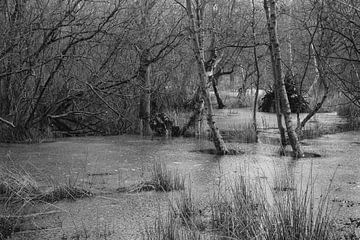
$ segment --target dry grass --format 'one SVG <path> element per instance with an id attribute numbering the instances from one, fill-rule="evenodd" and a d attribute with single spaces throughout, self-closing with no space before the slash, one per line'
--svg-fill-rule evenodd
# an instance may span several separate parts
<path id="1" fill-rule="evenodd" d="M 0 165 L 0 199 L 8 204 L 11 204 L 15 202 L 22 201 L 30 201 L 40 195 L 41 193 L 38 186 L 36 181 L 34 179 L 28 172 L 8 167 L 4 165 Z"/>

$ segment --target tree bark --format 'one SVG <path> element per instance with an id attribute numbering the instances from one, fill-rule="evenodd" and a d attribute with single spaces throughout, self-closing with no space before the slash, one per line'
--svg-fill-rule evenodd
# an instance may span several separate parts
<path id="1" fill-rule="evenodd" d="M 9 7 L 6 1 L 2 0 L 4 1 L 0 1 L 0 20 L 3 25 L 2 30 L 7 28 L 12 30 L 9 31 L 10 34 L 2 36 L 1 39 L 4 45 L 4 49 L 11 45 L 16 30 L 15 23 L 13 18 L 9 19 Z M 7 116 L 10 112 L 10 99 L 9 95 L 10 91 L 10 81 L 11 75 L 6 74 L 6 75 L 0 78 L 0 116 Z M 11 68 L 12 64 L 10 59 L 3 58 L 0 63 L 0 73 L 11 73 L 12 69 Z M 17 2 L 16 4 L 17 8 L 19 7 Z M 15 29 L 10 29 L 13 27 Z"/>
<path id="2" fill-rule="evenodd" d="M 150 54 L 148 50 L 144 50 L 141 52 L 140 59 L 140 64 L 138 72 L 138 79 L 141 88 L 140 93 L 139 119 L 140 121 L 139 125 L 140 127 L 140 134 L 144 136 L 148 136 L 152 134 L 152 132 L 150 126 L 150 114 L 151 110 L 150 106 L 151 96 L 151 90 L 150 71 L 150 67 L 149 56 Z"/>
<path id="3" fill-rule="evenodd" d="M 181 132 L 181 135 L 185 135 L 186 131 L 192 126 L 194 126 L 195 129 L 196 127 L 196 123 L 198 123 L 201 121 L 202 121 L 204 109 L 204 104 L 202 96 L 202 93 L 199 87 L 198 87 L 194 96 L 191 102 L 194 107 L 192 114 L 189 119 L 187 123 L 188 124 L 185 124 Z"/>
<path id="4" fill-rule="evenodd" d="M 217 102 L 218 106 L 218 109 L 222 109 L 226 106 L 225 105 L 222 100 L 220 96 L 218 91 L 217 86 L 218 78 L 217 80 L 215 76 L 212 76 L 211 79 L 212 85 L 214 92 Z"/>
<path id="5" fill-rule="evenodd" d="M 259 92 L 260 77 L 260 73 L 258 61 L 258 58 L 256 46 L 257 39 L 256 41 L 255 22 L 255 5 L 254 0 L 252 0 L 252 34 L 254 47 L 253 50 L 254 61 L 256 70 L 256 78 L 255 87 L 256 87 L 254 103 L 253 108 L 253 126 L 255 133 L 255 141 L 258 142 L 258 134 L 257 119 L 256 115 L 257 111 L 257 104 Z"/>
<path id="6" fill-rule="evenodd" d="M 206 74 L 204 59 L 203 49 L 199 42 L 199 32 L 196 25 L 193 14 L 191 0 L 186 0 L 187 13 L 189 21 L 189 27 L 191 39 L 193 43 L 195 57 L 197 61 L 199 78 L 200 78 L 200 85 L 206 108 L 207 108 L 207 122 L 212 134 L 213 140 L 216 150 L 217 154 L 222 155 L 228 154 L 229 152 L 224 142 L 220 133 L 215 124 L 213 117 L 213 111 L 210 99 L 209 91 L 207 86 L 207 82 L 208 78 Z"/>
<path id="7" fill-rule="evenodd" d="M 8 95 L 9 91 L 9 87 L 10 83 L 9 78 L 10 77 L 6 76 L 0 79 L 0 116 L 6 116 L 9 114 L 10 110 L 10 100 Z"/>
<path id="8" fill-rule="evenodd" d="M 280 103 L 279 92 L 279 88 L 278 84 L 276 80 L 275 69 L 274 64 L 272 64 L 272 68 L 274 81 L 274 85 L 275 105 L 275 110 L 277 119 L 277 123 L 280 135 L 280 140 L 281 148 L 283 149 L 286 147 L 287 143 L 285 134 L 285 130 L 282 123 L 282 116 Z M 271 33 L 270 32 L 271 25 L 270 24 L 270 16 L 268 4 L 268 0 L 264 0 L 264 7 L 266 16 L 268 32 L 270 38 Z M 275 62 L 274 58 L 273 49 L 272 45 L 270 43 L 269 47 L 271 58 L 271 63 Z"/>
<path id="9" fill-rule="evenodd" d="M 285 123 L 289 139 L 289 141 L 293 151 L 295 157 L 302 157 L 303 153 L 300 147 L 299 140 L 292 123 L 291 112 L 290 106 L 286 91 L 284 78 L 283 75 L 281 63 L 281 55 L 277 32 L 276 5 L 275 0 L 270 0 L 270 27 L 269 31 L 270 43 L 272 47 L 273 51 L 273 56 L 272 61 L 275 78 L 275 80 L 278 84 L 279 90 L 279 95 L 281 102 L 281 107 L 283 116 L 284 114 Z"/>

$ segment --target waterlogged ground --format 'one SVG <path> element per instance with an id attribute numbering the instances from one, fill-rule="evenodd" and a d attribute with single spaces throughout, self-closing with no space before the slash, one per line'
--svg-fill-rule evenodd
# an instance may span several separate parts
<path id="1" fill-rule="evenodd" d="M 43 188 L 62 182 L 71 181 L 96 193 L 94 197 L 81 199 L 74 201 L 63 201 L 50 205 L 40 205 L 35 207 L 38 214 L 30 215 L 21 232 L 14 235 L 14 239 L 141 239 L 141 232 L 154 221 L 155 217 L 167 208 L 169 201 L 177 197 L 177 193 L 162 193 L 148 192 L 131 194 L 125 193 L 115 193 L 117 188 L 130 185 L 149 175 L 149 170 L 154 162 L 162 162 L 172 169 L 176 169 L 186 177 L 198 202 L 204 203 L 219 186 L 236 175 L 245 174 L 271 189 L 284 187 L 288 178 L 292 179 L 299 184 L 307 179 L 311 172 L 316 185 L 316 196 L 320 195 L 331 183 L 332 194 L 330 198 L 336 210 L 336 214 L 344 225 L 351 224 L 356 227 L 360 219 L 360 132 L 348 132 L 331 135 L 326 135 L 321 138 L 301 141 L 305 151 L 318 153 L 322 157 L 294 160 L 289 157 L 277 157 L 278 146 L 269 144 L 242 144 L 234 142 L 230 143 L 230 147 L 244 151 L 242 155 L 221 157 L 198 152 L 213 147 L 211 143 L 204 139 L 183 138 L 167 139 L 146 139 L 136 136 L 90 137 L 58 139 L 54 142 L 27 145 L 23 144 L 12 145 L 8 144 L 0 144 L 0 162 L 15 162 L 32 174 Z M 226 115 L 240 115 L 232 118 L 237 120 L 241 114 L 229 111 L 218 115 L 218 119 Z M 328 114 L 317 118 L 332 119 L 335 115 Z"/>

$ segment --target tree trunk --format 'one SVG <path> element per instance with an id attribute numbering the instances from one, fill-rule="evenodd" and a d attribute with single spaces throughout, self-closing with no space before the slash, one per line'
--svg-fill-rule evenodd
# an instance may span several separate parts
<path id="1" fill-rule="evenodd" d="M 225 106 L 218 92 L 217 85 L 218 80 L 217 80 L 215 76 L 210 77 L 211 79 L 212 85 L 214 92 L 217 102 L 218 106 L 218 109 L 223 109 Z"/>
<path id="2" fill-rule="evenodd" d="M 210 59 L 216 61 L 217 57 L 216 50 L 216 44 L 215 25 L 215 19 L 217 15 L 217 6 L 215 0 L 212 4 L 212 17 L 211 21 L 212 26 L 211 33 L 211 41 L 209 49 L 210 53 Z M 208 77 L 210 82 L 211 80 L 218 107 L 219 109 L 223 109 L 225 106 L 222 101 L 218 92 L 217 86 L 220 75 L 213 73 L 213 75 Z M 215 72 L 215 62 L 212 66 L 210 63 L 210 68 L 214 68 L 212 72 Z M 219 70 L 220 74 L 221 70 Z"/>
<path id="3" fill-rule="evenodd" d="M 270 43 L 272 47 L 273 51 L 273 59 L 272 57 L 273 70 L 275 70 L 275 80 L 278 84 L 279 90 L 279 96 L 281 101 L 281 105 L 282 113 L 284 117 L 290 144 L 292 148 L 295 157 L 302 157 L 303 155 L 299 142 L 298 137 L 293 126 L 291 116 L 291 111 L 289 102 L 286 91 L 284 78 L 282 72 L 281 59 L 280 48 L 277 33 L 276 7 L 275 0 L 270 0 L 270 27 L 269 31 Z"/>
<path id="4" fill-rule="evenodd" d="M 315 104 L 313 104 L 313 108 L 311 110 L 304 119 L 300 122 L 298 124 L 296 131 L 298 134 L 302 134 L 302 130 L 305 126 L 308 121 L 318 112 L 326 100 L 328 96 L 329 91 L 329 87 L 322 67 L 320 64 L 320 59 L 319 54 L 316 53 L 313 44 L 311 44 L 311 48 L 314 54 L 313 58 L 315 69 L 315 73 L 316 73 L 314 82 L 312 86 L 313 87 L 315 82 L 319 82 L 317 90 L 314 89 L 314 93 L 318 91 L 323 92 L 323 96 L 319 102 L 318 99 L 317 95 L 315 95 Z"/>
<path id="5" fill-rule="evenodd" d="M 152 132 L 150 126 L 150 114 L 151 110 L 150 107 L 151 93 L 150 70 L 150 64 L 148 60 L 149 56 L 149 51 L 147 50 L 143 50 L 140 56 L 140 64 L 138 72 L 138 79 L 141 87 L 140 94 L 140 95 L 139 118 L 140 122 L 139 126 L 140 134 L 144 136 L 148 136 L 152 134 Z"/>
<path id="6" fill-rule="evenodd" d="M 10 89 L 9 91 L 10 83 L 10 75 L 8 76 L 4 76 L 0 78 L 0 116 L 5 116 L 9 114 L 10 108 L 10 99 L 8 93 L 9 95 Z M 7 1 L 2 0 L 1 2 L 0 0 L 0 21 L 3 25 L 0 29 L 0 30 L 4 30 L 5 28 L 9 28 L 9 19 L 8 12 L 9 6 L 7 5 Z M 10 70 L 11 71 L 12 70 L 8 68 L 10 64 L 8 59 L 7 61 L 6 58 L 3 58 L 0 63 L 0 74 L 6 73 Z M 7 45 L 11 45 L 11 38 L 14 34 L 8 34 L 10 35 L 5 35 L 1 36 L 2 45 L 3 49 L 6 49 Z"/>
<path id="7" fill-rule="evenodd" d="M 185 135 L 186 131 L 192 126 L 194 126 L 195 129 L 196 127 L 196 123 L 198 123 L 201 121 L 202 121 L 204 109 L 204 103 L 201 90 L 199 89 L 201 88 L 197 88 L 196 92 L 191 102 L 192 102 L 195 107 L 194 108 L 191 116 L 190 117 L 188 122 L 184 126 L 181 132 L 181 135 Z"/>
<path id="8" fill-rule="evenodd" d="M 235 81 L 234 72 L 233 72 L 231 73 L 230 74 L 230 89 L 233 90 L 235 89 Z"/>
<path id="9" fill-rule="evenodd" d="M 10 90 L 9 91 L 10 80 L 9 82 L 9 77 L 6 76 L 0 79 L 0 116 L 6 116 L 9 114 L 10 110 L 10 100 L 8 94 Z"/>
<path id="10" fill-rule="evenodd" d="M 259 92 L 260 76 L 260 72 L 259 68 L 257 51 L 256 46 L 256 39 L 255 24 L 256 26 L 255 17 L 255 5 L 254 0 L 252 0 L 252 34 L 254 46 L 253 51 L 254 60 L 256 71 L 256 78 L 255 87 L 256 87 L 254 103 L 253 108 L 253 125 L 255 133 L 255 141 L 258 142 L 258 131 L 256 114 L 257 112 L 257 104 Z"/>
<path id="11" fill-rule="evenodd" d="M 277 119 L 277 123 L 280 135 L 280 140 L 281 148 L 283 149 L 286 147 L 287 143 L 285 134 L 285 130 L 282 123 L 282 116 L 280 102 L 279 91 L 279 87 L 276 80 L 275 69 L 274 64 L 272 64 L 272 68 L 274 81 L 274 85 L 275 105 L 275 110 Z M 267 21 L 268 33 L 270 38 L 271 33 L 270 30 L 271 27 L 270 22 L 270 15 L 267 0 L 264 0 L 264 7 Z M 272 45 L 270 43 L 269 50 L 270 48 L 271 61 L 272 63 L 276 61 L 272 58 L 274 57 Z"/>
<path id="12" fill-rule="evenodd" d="M 280 101 L 279 92 L 279 86 L 277 82 L 275 80 L 274 86 L 275 104 L 275 108 L 277 120 L 278 127 L 280 134 L 280 143 L 282 148 L 285 148 L 287 144 L 287 142 L 285 134 L 285 129 L 282 122 L 282 117 Z"/>
<path id="13" fill-rule="evenodd" d="M 191 0 L 186 0 L 186 4 L 189 21 L 189 26 L 190 34 L 194 49 L 195 57 L 197 61 L 199 78 L 200 78 L 200 85 L 206 108 L 207 108 L 207 122 L 212 134 L 213 140 L 216 150 L 217 154 L 222 155 L 228 154 L 229 152 L 224 142 L 220 133 L 215 124 L 213 117 L 213 111 L 210 99 L 209 91 L 207 85 L 208 76 L 207 78 L 204 62 L 204 56 L 202 47 L 199 43 L 199 32 L 197 28 L 192 10 Z"/>

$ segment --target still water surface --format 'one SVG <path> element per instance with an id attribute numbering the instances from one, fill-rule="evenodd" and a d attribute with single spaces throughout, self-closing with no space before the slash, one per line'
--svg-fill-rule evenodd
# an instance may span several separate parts
<path id="1" fill-rule="evenodd" d="M 206 201 L 219 184 L 236 175 L 247 173 L 252 179 L 257 180 L 271 189 L 286 179 L 291 178 L 297 183 L 309 178 L 310 172 L 315 181 L 317 196 L 331 184 L 332 196 L 337 202 L 348 201 L 355 202 L 353 206 L 340 208 L 339 216 L 358 218 L 360 214 L 360 132 L 348 132 L 331 135 L 326 135 L 321 138 L 301 141 L 306 152 L 314 152 L 320 154 L 321 158 L 310 158 L 295 160 L 289 157 L 279 157 L 277 153 L 278 147 L 270 144 L 248 144 L 230 143 L 230 147 L 242 150 L 245 154 L 234 156 L 216 156 L 198 152 L 201 150 L 213 148 L 213 144 L 205 139 L 182 138 L 166 139 L 154 139 L 128 135 L 105 137 L 63 138 L 53 142 L 38 144 L 0 144 L 0 161 L 15 162 L 34 176 L 44 188 L 52 183 L 64 182 L 70 179 L 105 194 L 89 199 L 82 199 L 75 202 L 59 202 L 52 207 L 62 212 L 59 222 L 53 224 L 52 229 L 41 232 L 32 232 L 34 239 L 59 239 L 62 234 L 71 235 L 86 228 L 93 232 L 92 237 L 97 240 L 95 226 L 102 229 L 104 225 L 111 227 L 113 232 L 107 239 L 139 239 L 142 226 L 156 217 L 159 208 L 165 208 L 172 194 L 156 193 L 144 193 L 134 194 L 114 193 L 116 188 L 134 183 L 149 175 L 149 170 L 154 162 L 162 162 L 172 169 L 177 169 L 185 176 L 199 202 Z M 18 239 L 25 239 L 23 235 L 18 235 Z M 27 234 L 26 239 L 32 239 Z"/>

